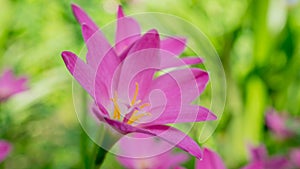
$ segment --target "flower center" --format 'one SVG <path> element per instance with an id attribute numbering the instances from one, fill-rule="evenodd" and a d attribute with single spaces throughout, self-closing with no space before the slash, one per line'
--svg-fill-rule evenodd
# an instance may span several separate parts
<path id="1" fill-rule="evenodd" d="M 129 115 L 129 119 L 124 118 L 123 121 L 127 120 L 127 124 L 132 124 L 137 121 L 141 119 L 142 117 L 151 115 L 151 113 L 149 112 L 143 111 L 144 108 L 151 106 L 150 103 L 145 103 L 141 104 L 142 101 L 141 100 L 137 100 L 137 98 L 139 91 L 139 85 L 136 81 L 135 85 L 135 89 L 133 97 L 130 102 L 129 107 L 126 112 L 127 112 L 126 115 Z M 118 101 L 118 96 L 116 91 L 114 94 L 114 98 L 111 99 L 113 103 L 114 108 L 113 115 L 113 119 L 120 120 L 121 120 L 121 110 Z"/>

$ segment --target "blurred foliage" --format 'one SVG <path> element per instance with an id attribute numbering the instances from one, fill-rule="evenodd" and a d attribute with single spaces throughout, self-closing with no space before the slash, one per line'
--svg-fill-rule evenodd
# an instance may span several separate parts
<path id="1" fill-rule="evenodd" d="M 221 122 L 212 138 L 205 144 L 218 151 L 224 159 L 229 168 L 238 168 L 246 163 L 247 159 L 246 150 L 246 145 L 250 143 L 258 144 L 265 143 L 272 153 L 284 153 L 288 144 L 271 138 L 269 132 L 264 126 L 264 114 L 267 108 L 272 107 L 280 111 L 287 111 L 293 116 L 300 115 L 300 24 L 300 2 L 288 0 L 212 0 L 208 1 L 200 0 L 192 0 L 166 1 L 156 0 L 149 1 L 143 0 L 104 0 L 100 1 L 92 0 L 88 1 L 80 0 L 45 1 L 37 0 L 0 0 L 0 69 L 11 67 L 19 74 L 26 74 L 30 79 L 30 90 L 13 98 L 1 106 L 0 123 L 0 138 L 8 140 L 13 144 L 14 148 L 12 153 L 0 167 L 14 169 L 51 168 L 55 169 L 68 168 L 86 168 L 84 160 L 89 160 L 87 155 L 94 144 L 88 139 L 81 140 L 86 137 L 79 124 L 73 107 L 71 86 L 72 80 L 63 63 L 60 54 L 63 50 L 71 50 L 78 54 L 83 44 L 80 29 L 72 14 L 70 6 L 71 2 L 79 4 L 101 26 L 115 19 L 116 5 L 122 4 L 127 14 L 142 12 L 161 12 L 176 15 L 185 19 L 195 25 L 207 35 L 217 50 L 223 63 L 227 79 L 227 104 Z M 108 154 L 102 168 L 121 168 L 112 154 Z M 193 168 L 193 159 L 185 165 L 189 168 Z"/>

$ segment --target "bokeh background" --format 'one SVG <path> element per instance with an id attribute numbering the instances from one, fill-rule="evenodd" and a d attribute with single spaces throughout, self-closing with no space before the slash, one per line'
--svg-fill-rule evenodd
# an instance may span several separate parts
<path id="1" fill-rule="evenodd" d="M 161 12 L 176 15 L 183 18 L 198 27 L 205 34 L 215 47 L 223 64 L 227 81 L 227 103 L 221 121 L 215 133 L 204 145 L 212 148 L 220 154 L 229 168 L 239 168 L 247 163 L 248 159 L 247 150 L 247 144 L 265 144 L 270 154 L 285 154 L 290 148 L 300 146 L 299 138 L 288 140 L 281 140 L 273 136 L 269 129 L 265 125 L 265 112 L 271 107 L 281 112 L 285 112 L 294 118 L 300 117 L 300 12 L 300 3 L 296 0 L 198 0 L 154 0 L 150 1 L 142 0 L 76 0 L 72 1 L 64 0 L 43 1 L 39 0 L 0 0 L 0 70 L 7 68 L 12 68 L 16 74 L 28 76 L 30 90 L 17 95 L 1 106 L 0 123 L 0 137 L 13 143 L 13 150 L 1 167 L 12 169 L 38 169 L 87 168 L 91 162 L 90 156 L 94 143 L 86 137 L 77 119 L 72 100 L 72 79 L 65 67 L 60 55 L 63 50 L 71 50 L 78 54 L 84 44 L 81 35 L 81 31 L 72 14 L 70 4 L 75 2 L 88 12 L 100 27 L 114 20 L 118 4 L 122 4 L 126 13 L 131 14 L 142 12 Z M 101 168 L 122 168 L 116 161 L 114 155 L 108 154 Z M 193 158 L 184 165 L 188 168 L 193 168 L 194 159 Z"/>

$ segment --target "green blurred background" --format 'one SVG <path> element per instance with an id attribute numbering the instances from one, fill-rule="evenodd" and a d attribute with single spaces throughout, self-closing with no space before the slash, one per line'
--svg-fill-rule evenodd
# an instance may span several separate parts
<path id="1" fill-rule="evenodd" d="M 84 44 L 81 35 L 81 31 L 72 14 L 70 4 L 76 3 L 86 10 L 100 27 L 115 19 L 115 14 L 118 4 L 122 4 L 127 14 L 135 14 L 141 12 L 162 12 L 176 15 L 185 19 L 195 25 L 205 33 L 216 48 L 224 67 L 227 80 L 227 103 L 221 122 L 217 130 L 205 145 L 210 146 L 220 154 L 229 168 L 238 168 L 247 162 L 246 144 L 256 144 L 265 143 L 271 154 L 286 153 L 288 144 L 273 138 L 265 127 L 264 114 L 268 108 L 273 107 L 277 110 L 289 112 L 293 116 L 300 115 L 300 12 L 300 5 L 297 0 L 201 0 L 154 0 L 150 1 L 142 0 L 119 1 L 115 0 L 55 0 L 51 1 L 33 0 L 0 0 L 0 69 L 12 67 L 17 74 L 26 74 L 29 78 L 30 90 L 14 97 L 1 107 L 2 112 L 1 137 L 11 142 L 14 147 L 12 153 L 1 167 L 12 169 L 44 169 L 85 168 L 93 143 L 86 138 L 77 119 L 72 100 L 72 79 L 65 67 L 60 55 L 63 50 L 71 50 L 78 54 Z M 113 156 L 109 154 L 105 160 L 102 168 L 120 168 Z M 193 165 L 193 159 L 184 165 L 190 169 Z M 81 147 L 83 141 L 89 147 Z"/>

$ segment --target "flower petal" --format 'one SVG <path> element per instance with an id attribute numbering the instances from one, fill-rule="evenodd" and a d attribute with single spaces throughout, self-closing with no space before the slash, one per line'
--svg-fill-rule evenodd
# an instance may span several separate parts
<path id="1" fill-rule="evenodd" d="M 115 45 L 116 52 L 120 54 L 125 49 L 135 42 L 141 35 L 140 36 L 141 29 L 138 23 L 133 18 L 124 16 L 124 14 L 121 6 L 119 6 L 117 16 L 118 14 L 117 20 L 116 37 L 115 41 L 116 47 Z"/>
<path id="2" fill-rule="evenodd" d="M 164 121 L 173 122 L 178 120 L 178 122 L 185 122 L 189 120 L 195 121 L 196 119 L 200 120 L 204 117 L 197 116 L 203 114 L 197 111 L 198 107 L 189 107 L 194 100 L 198 97 L 205 87 L 208 80 L 208 75 L 206 72 L 199 69 L 188 69 L 183 69 L 175 70 L 158 77 L 152 81 L 152 84 L 147 96 L 145 96 L 144 101 L 150 103 L 152 107 L 151 108 L 152 110 L 148 111 L 153 115 L 148 117 L 144 117 L 143 121 L 149 124 L 154 121 L 157 122 L 160 120 Z M 161 91 L 160 98 L 158 94 L 155 99 L 151 99 L 151 95 L 152 91 Z M 161 101 L 159 105 L 155 104 L 155 106 L 152 104 L 153 100 L 162 100 L 166 100 L 166 102 Z M 185 114 L 183 113 L 193 109 L 194 111 L 185 116 L 189 118 L 184 118 Z M 168 116 L 168 111 L 172 112 L 172 116 Z M 203 113 L 206 119 L 207 115 L 212 113 Z"/>
<path id="3" fill-rule="evenodd" d="M 130 100 L 132 99 L 136 89 L 138 83 L 138 94 L 136 100 L 142 99 L 147 92 L 151 84 L 154 74 L 159 67 L 160 58 L 159 55 L 159 36 L 156 30 L 151 30 L 141 37 L 134 45 L 130 50 L 128 55 L 122 63 L 122 67 L 119 68 L 120 76 L 118 83 L 118 93 L 120 98 L 124 100 L 128 103 L 128 99 Z"/>
<path id="4" fill-rule="evenodd" d="M 120 163 L 127 168 L 134 169 L 146 168 L 161 169 L 168 169 L 176 167 L 187 160 L 188 160 L 188 155 L 185 153 L 172 153 L 172 149 L 170 149 L 172 145 L 166 142 L 153 137 L 144 136 L 144 138 L 137 139 L 135 133 L 133 138 L 125 136 L 120 140 L 120 150 L 122 155 L 117 158 Z"/>
<path id="5" fill-rule="evenodd" d="M 167 105 L 176 105 L 180 106 L 181 104 L 186 105 L 184 104 L 189 104 L 193 101 L 198 97 L 199 97 L 205 88 L 209 79 L 208 73 L 200 69 L 194 68 L 190 69 L 188 68 L 186 69 L 181 69 L 172 71 L 165 74 L 154 79 L 152 83 L 151 90 L 158 89 L 162 91 L 165 95 L 168 101 Z"/>
<path id="6" fill-rule="evenodd" d="M 7 157 L 10 152 L 12 148 L 12 146 L 7 141 L 1 140 L 0 141 L 0 163 Z"/>
<path id="7" fill-rule="evenodd" d="M 172 145 L 174 145 L 179 148 L 200 159 L 202 157 L 202 153 L 200 148 L 198 144 L 190 137 L 181 131 L 172 127 L 163 125 L 157 125 L 149 126 L 141 128 L 134 126 L 118 121 L 102 116 L 104 120 L 104 122 L 108 124 L 113 128 L 123 134 L 127 134 L 135 132 L 140 133 L 146 134 L 154 136 L 157 136 L 163 140 L 166 141 Z M 98 119 L 101 120 L 102 118 Z"/>
<path id="8" fill-rule="evenodd" d="M 123 137 L 119 140 L 120 152 L 119 156 L 120 155 L 124 157 L 135 158 L 144 158 L 142 159 L 151 158 L 155 158 L 156 156 L 166 152 L 169 152 L 172 145 L 166 142 L 156 138 L 151 135 L 139 133 L 133 133 Z M 140 148 L 143 147 L 143 149 Z"/>
<path id="9" fill-rule="evenodd" d="M 280 138 L 284 139 L 287 138 L 294 136 L 296 134 L 291 130 L 290 130 L 286 124 L 286 121 L 289 119 L 283 115 L 281 115 L 273 109 L 270 109 L 266 114 L 266 124 L 270 130 Z"/>
<path id="10" fill-rule="evenodd" d="M 170 38 L 163 39 L 161 42 L 161 49 L 168 51 L 172 53 L 176 56 L 180 55 L 184 50 L 186 45 L 186 39 L 181 37 L 168 37 Z"/>
<path id="11" fill-rule="evenodd" d="M 104 122 L 108 124 L 113 128 L 122 134 L 127 134 L 137 132 L 137 133 L 141 133 L 151 135 L 155 135 L 153 134 L 152 133 L 148 131 L 143 129 L 144 128 L 139 128 L 134 126 L 128 125 L 130 124 L 125 123 L 112 119 L 108 117 L 102 116 L 104 115 L 99 114 L 101 118 L 97 118 L 100 120 L 104 120 Z"/>
<path id="12" fill-rule="evenodd" d="M 154 126 L 149 126 L 144 128 L 150 133 L 157 136 L 162 139 L 179 148 L 185 151 L 199 159 L 202 158 L 202 152 L 198 144 L 190 137 L 186 134 L 179 130 L 169 126 L 159 125 L 152 125 Z"/>
<path id="13" fill-rule="evenodd" d="M 109 103 L 112 96 L 112 91 L 111 93 L 112 85 L 112 80 L 116 71 L 116 70 L 120 63 L 120 61 L 114 50 L 110 45 L 100 30 L 93 33 L 93 31 L 88 25 L 82 24 L 82 30 L 86 45 L 88 49 L 87 58 L 87 63 L 92 67 L 94 72 L 96 72 L 96 76 L 93 79 L 95 95 L 96 102 L 104 105 L 105 106 Z"/>
<path id="14" fill-rule="evenodd" d="M 261 167 L 259 166 L 262 165 L 262 168 L 271 169 L 275 168 L 278 169 L 285 169 L 290 167 L 289 161 L 285 158 L 286 157 L 280 156 L 268 157 L 268 154 L 266 149 L 264 145 L 261 145 L 257 147 L 254 147 L 250 145 L 250 149 L 251 163 L 245 167 L 248 169 L 254 168 L 252 167 L 255 166 Z"/>
<path id="15" fill-rule="evenodd" d="M 154 48 L 158 49 L 160 46 L 159 34 L 158 34 L 157 30 L 153 29 L 151 30 L 150 30 L 145 34 L 135 43 L 131 49 L 130 48 L 129 54 L 131 54 L 138 51 L 145 49 Z"/>
<path id="16" fill-rule="evenodd" d="M 71 5 L 73 13 L 78 22 L 82 25 L 82 24 L 86 24 L 87 25 L 95 32 L 100 29 L 98 27 L 86 13 L 83 9 L 81 9 L 77 4 L 73 4 Z"/>
<path id="17" fill-rule="evenodd" d="M 193 105 L 189 105 L 181 108 L 179 113 L 177 106 L 172 106 L 175 107 L 170 106 L 164 110 L 161 114 L 155 114 L 151 112 L 156 112 L 155 109 L 162 109 L 155 107 L 157 108 L 153 108 L 149 111 L 152 113 L 151 116 L 146 116 L 140 119 L 141 123 L 140 124 L 144 126 L 145 125 L 169 124 L 177 123 L 196 122 L 215 120 L 218 118 L 211 112 L 211 111 L 204 107 Z"/>
<path id="18" fill-rule="evenodd" d="M 78 57 L 73 53 L 68 51 L 64 51 L 61 55 L 67 68 L 72 75 L 87 92 L 93 97 L 94 97 L 93 76 L 94 74 L 90 66 L 86 64 Z"/>
<path id="19" fill-rule="evenodd" d="M 203 154 L 203 158 L 201 160 L 197 160 L 195 169 L 226 169 L 226 168 L 222 160 L 218 154 L 206 148 L 205 147 Z"/>
<path id="20" fill-rule="evenodd" d="M 266 149 L 264 145 L 261 145 L 257 147 L 254 147 L 250 145 L 249 149 L 251 158 L 251 161 L 255 161 L 253 162 L 259 161 L 263 161 L 267 159 L 268 158 L 268 154 Z"/>
<path id="21" fill-rule="evenodd" d="M 185 58 L 180 58 L 183 60 L 185 64 L 190 65 L 200 64 L 204 62 L 204 59 L 199 57 L 183 57 Z"/>
<path id="22" fill-rule="evenodd" d="M 163 54 L 165 55 L 161 57 L 161 62 L 160 69 L 164 69 L 168 68 L 184 66 L 194 65 L 203 63 L 203 59 L 198 57 L 191 57 L 177 58 L 172 56 L 172 58 L 169 57 L 171 56 L 166 56 L 166 54 Z"/>
<path id="23" fill-rule="evenodd" d="M 288 159 L 283 156 L 275 156 L 269 159 L 270 160 L 265 161 L 264 167 L 268 169 L 275 169 L 273 168 L 280 169 L 285 169 L 290 168 L 290 164 L 288 160 Z"/>
<path id="24" fill-rule="evenodd" d="M 88 50 L 87 57 L 87 64 L 88 64 L 96 70 L 101 62 L 104 60 L 104 56 L 109 55 L 109 59 L 106 60 L 111 62 L 112 66 L 116 66 L 114 68 L 119 64 L 118 58 L 116 54 L 111 46 L 105 37 L 100 30 L 96 31 L 96 32 L 92 30 L 92 28 L 85 24 L 83 24 L 82 27 L 82 31 L 85 42 Z"/>
<path id="25" fill-rule="evenodd" d="M 180 169 L 180 165 L 189 159 L 188 155 L 184 153 L 166 153 L 163 158 L 158 157 L 158 160 L 161 160 L 162 165 L 158 167 L 161 168 L 166 169 L 175 168 Z"/>
<path id="26" fill-rule="evenodd" d="M 15 94 L 19 93 L 28 89 L 26 85 L 28 79 L 25 76 L 21 77 L 15 77 L 12 70 L 5 70 L 2 76 L 0 76 L 0 102 L 7 100 L 10 97 Z"/>

